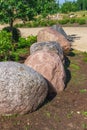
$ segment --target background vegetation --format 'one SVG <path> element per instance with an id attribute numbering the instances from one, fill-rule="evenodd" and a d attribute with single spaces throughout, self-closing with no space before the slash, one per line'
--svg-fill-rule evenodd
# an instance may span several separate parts
<path id="1" fill-rule="evenodd" d="M 29 49 L 30 45 L 37 41 L 37 37 L 35 36 L 31 36 L 25 39 L 26 38 L 22 38 L 19 30 L 18 27 L 35 27 L 40 26 L 38 27 L 47 26 L 51 26 L 55 24 L 59 24 L 63 25 L 66 24 L 71 25 L 75 23 L 80 25 L 85 24 L 87 23 L 87 0 L 79 0 L 75 1 L 73 0 L 73 2 L 65 0 L 65 1 L 61 6 L 59 0 L 30 0 L 10 0 L 6 1 L 4 0 L 0 0 L 0 23 L 7 23 L 9 26 L 2 29 L 4 30 L 0 31 L 0 55 L 1 61 L 4 60 L 15 60 L 17 61 L 22 53 L 25 54 L 26 51 L 27 53 L 27 48 L 29 52 Z M 15 25 L 14 23 L 16 19 L 21 20 L 22 20 L 22 24 L 19 24 L 19 23 Z M 51 16 L 57 16 L 58 13 L 58 17 L 56 20 L 54 17 L 52 20 Z M 58 18 L 60 17 L 61 15 L 61 18 Z"/>

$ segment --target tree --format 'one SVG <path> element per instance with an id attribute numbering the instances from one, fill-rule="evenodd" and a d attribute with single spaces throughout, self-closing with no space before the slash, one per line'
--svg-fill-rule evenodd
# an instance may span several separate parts
<path id="1" fill-rule="evenodd" d="M 28 1 L 30 0 L 10 0 L 6 1 L 4 0 L 0 0 L 0 21 L 3 21 L 8 23 L 9 24 L 9 28 L 6 28 L 7 32 L 9 29 L 12 34 L 12 43 L 14 40 L 13 38 L 14 36 L 13 37 L 14 33 L 13 35 L 15 28 L 13 28 L 13 24 L 16 18 L 22 19 L 23 21 L 30 20 L 34 17 L 35 14 L 34 5 L 35 7 L 34 0 Z"/>
<path id="2" fill-rule="evenodd" d="M 8 22 L 11 28 L 12 26 L 13 28 L 13 23 L 16 18 L 22 19 L 23 21 L 27 20 L 31 20 L 36 14 L 47 14 L 51 13 L 50 14 L 54 13 L 58 11 L 58 5 L 55 0 L 7 0 L 9 1 L 4 0 L 0 0 L 0 20 L 2 20 L 3 22 L 3 18 L 5 22 Z"/>
<path id="3" fill-rule="evenodd" d="M 21 18 L 19 19 L 25 20 L 29 19 L 29 20 L 33 18 L 35 11 L 34 13 L 34 8 L 32 4 L 30 4 L 32 3 L 28 1 L 30 0 L 10 0 L 6 1 L 4 0 L 0 0 L 0 20 L 2 20 L 3 22 L 3 18 L 5 22 L 8 22 L 11 28 L 12 26 L 13 28 L 13 23 L 16 18 Z M 33 2 L 35 0 L 31 0 L 33 4 Z"/>
<path id="4" fill-rule="evenodd" d="M 63 5 L 61 7 L 61 12 L 63 13 L 67 13 L 73 11 L 73 12 L 77 11 L 77 3 L 75 2 L 65 1 L 67 2 L 63 3 Z"/>
<path id="5" fill-rule="evenodd" d="M 87 0 L 77 0 L 78 9 L 81 10 L 87 10 Z"/>
<path id="6" fill-rule="evenodd" d="M 41 15 L 45 16 L 49 14 L 53 14 L 57 12 L 58 12 L 59 8 L 59 5 L 57 1 L 55 0 L 37 0 L 36 5 L 37 5 L 36 8 L 37 14 L 43 14 Z"/>

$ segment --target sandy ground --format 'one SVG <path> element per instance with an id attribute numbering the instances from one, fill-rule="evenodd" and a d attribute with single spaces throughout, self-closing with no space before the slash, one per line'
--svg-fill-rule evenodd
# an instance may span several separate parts
<path id="1" fill-rule="evenodd" d="M 74 42 L 73 40 L 72 44 L 72 48 L 78 50 L 85 52 L 86 51 L 87 53 L 87 27 L 63 27 L 63 28 L 67 34 L 67 35 L 71 35 L 69 36 L 73 37 Z M 21 32 L 21 35 L 24 37 L 26 37 L 30 35 L 37 35 L 38 32 L 44 28 L 19 28 Z M 4 25 L 0 26 L 0 29 L 4 28 L 3 27 L 3 26 Z"/>
<path id="2" fill-rule="evenodd" d="M 82 52 L 87 52 L 87 27 L 64 27 L 64 29 L 67 34 L 72 36 L 74 41 L 72 43 L 72 48 L 76 49 L 77 50 L 84 51 Z"/>

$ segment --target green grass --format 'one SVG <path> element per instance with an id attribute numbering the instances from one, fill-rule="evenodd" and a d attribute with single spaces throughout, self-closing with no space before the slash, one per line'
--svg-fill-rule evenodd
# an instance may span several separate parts
<path id="1" fill-rule="evenodd" d="M 29 49 L 25 48 L 20 48 L 22 49 L 17 49 L 17 50 L 11 53 L 11 56 L 14 61 L 19 61 L 20 56 L 21 56 L 25 55 L 29 53 Z"/>
<path id="2" fill-rule="evenodd" d="M 87 111 L 83 111 L 82 114 L 83 116 L 87 116 Z"/>
<path id="3" fill-rule="evenodd" d="M 70 67 L 75 70 L 80 70 L 80 67 L 77 65 L 73 63 L 69 65 L 71 66 Z"/>
<path id="4" fill-rule="evenodd" d="M 80 89 L 80 91 L 79 89 L 80 93 L 86 93 L 87 91 L 87 89 Z"/>
<path id="5" fill-rule="evenodd" d="M 29 51 L 29 49 L 25 48 L 20 48 L 22 49 L 17 49 L 14 53 L 21 55 L 27 54 Z"/>
<path id="6" fill-rule="evenodd" d="M 84 52 L 83 55 L 83 61 L 87 63 L 87 52 Z"/>

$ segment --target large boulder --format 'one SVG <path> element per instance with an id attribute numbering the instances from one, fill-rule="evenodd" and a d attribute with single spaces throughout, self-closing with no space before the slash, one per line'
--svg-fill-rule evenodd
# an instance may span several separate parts
<path id="1" fill-rule="evenodd" d="M 0 115 L 13 114 L 23 114 L 34 111 L 38 108 L 39 105 L 43 103 L 44 99 L 46 98 L 48 89 L 47 82 L 43 77 L 42 75 L 41 75 L 31 68 L 19 63 L 13 62 L 0 62 Z"/>
<path id="2" fill-rule="evenodd" d="M 46 28 L 42 30 L 40 30 L 37 36 L 37 41 L 40 42 L 54 41 L 58 42 L 61 46 L 65 54 L 69 53 L 71 49 L 71 44 L 70 43 L 62 34 L 55 30 L 49 27 L 47 28 Z"/>
<path id="3" fill-rule="evenodd" d="M 38 52 L 34 53 L 27 58 L 25 62 L 25 64 L 31 67 L 35 70 L 43 75 L 48 81 L 50 87 L 49 88 L 49 94 L 53 93 L 57 93 L 61 91 L 63 91 L 63 90 L 65 87 L 65 76 L 66 78 L 64 68 L 62 62 L 60 58 L 56 53 L 52 53 L 45 51 L 36 51 Z"/>
<path id="4" fill-rule="evenodd" d="M 60 57 L 62 61 L 64 61 L 64 57 L 62 48 L 61 48 L 60 44 L 54 41 L 52 42 L 39 42 L 32 44 L 32 46 L 30 48 L 30 54 L 32 54 L 36 52 L 36 51 L 40 51 L 40 50 L 53 52 L 57 53 Z"/>

